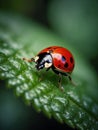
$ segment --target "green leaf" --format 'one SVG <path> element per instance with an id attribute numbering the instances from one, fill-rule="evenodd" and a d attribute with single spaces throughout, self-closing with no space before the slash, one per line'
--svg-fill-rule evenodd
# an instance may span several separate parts
<path id="1" fill-rule="evenodd" d="M 98 93 L 97 95 L 98 89 L 98 85 L 95 73 L 89 65 L 81 55 L 76 50 L 69 46 L 69 44 L 65 42 L 57 36 L 53 34 L 39 25 L 35 23 L 33 23 L 26 19 L 20 16 L 4 13 L 0 13 L 0 76 L 1 80 L 7 81 L 7 86 L 15 91 L 16 95 L 22 97 L 26 103 L 31 105 L 39 112 L 41 111 L 49 118 L 53 117 L 61 123 L 65 123 L 74 128 L 81 129 L 92 129 L 96 130 L 98 127 Z M 22 60 L 23 57 L 27 57 L 30 58 L 37 54 L 40 50 L 48 46 L 52 46 L 53 45 L 60 45 L 66 47 L 71 50 L 75 58 L 75 68 L 72 77 L 73 81 L 78 85 L 76 87 L 72 85 L 66 77 L 63 77 L 62 86 L 65 88 L 63 93 L 58 87 L 58 79 L 57 75 L 52 72 L 51 70 L 46 73 L 45 70 L 40 71 L 40 74 L 34 67 L 34 63 L 28 63 Z M 44 75 L 41 81 L 39 80 L 42 76 L 40 75 Z"/>

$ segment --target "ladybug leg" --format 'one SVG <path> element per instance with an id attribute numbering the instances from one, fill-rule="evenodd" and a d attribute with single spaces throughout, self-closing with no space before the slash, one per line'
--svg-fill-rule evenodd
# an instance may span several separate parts
<path id="1" fill-rule="evenodd" d="M 71 77 L 71 76 L 68 75 L 68 77 L 72 85 L 77 86 L 73 81 Z"/>
<path id="2" fill-rule="evenodd" d="M 68 76 L 69 79 L 72 83 L 72 79 L 71 76 Z"/>
<path id="3" fill-rule="evenodd" d="M 58 76 L 59 74 L 59 78 L 58 82 L 60 90 L 64 92 L 64 89 L 61 85 L 62 80 L 62 76 L 59 72 Z"/>
<path id="4" fill-rule="evenodd" d="M 50 67 L 45 70 L 47 71 L 51 68 Z"/>
<path id="5" fill-rule="evenodd" d="M 40 74 L 39 82 L 40 81 L 42 81 L 45 76 L 46 73 L 42 73 L 44 74 Z M 46 71 L 47 71 L 51 68 L 47 68 Z"/>
<path id="6" fill-rule="evenodd" d="M 32 62 L 33 61 L 34 63 L 34 58 L 29 59 L 25 58 L 22 59 L 28 62 Z"/>

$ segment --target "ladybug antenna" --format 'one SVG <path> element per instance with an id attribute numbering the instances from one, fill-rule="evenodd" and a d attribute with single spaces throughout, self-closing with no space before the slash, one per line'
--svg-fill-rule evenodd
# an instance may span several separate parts
<path id="1" fill-rule="evenodd" d="M 28 62 L 35 62 L 35 59 L 33 58 L 29 59 L 25 58 L 22 59 Z"/>

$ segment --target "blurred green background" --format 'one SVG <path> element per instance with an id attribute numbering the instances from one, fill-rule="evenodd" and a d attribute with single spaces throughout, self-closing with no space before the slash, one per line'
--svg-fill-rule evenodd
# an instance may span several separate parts
<path id="1" fill-rule="evenodd" d="M 81 54 L 84 56 L 84 57 L 94 69 L 97 74 L 98 72 L 98 20 L 98 1 L 96 0 L 44 0 L 1 0 L 0 5 L 0 9 L 4 11 L 9 11 L 15 13 L 21 14 L 29 18 L 45 27 L 53 32 L 66 41 Z M 37 113 L 29 107 L 24 104 L 21 100 L 16 98 L 14 94 L 12 94 L 11 90 L 7 90 L 5 87 L 5 82 L 1 81 L 0 84 L 0 130 L 12 130 L 10 129 L 17 130 L 25 129 L 23 130 L 34 129 L 48 129 L 46 128 L 55 129 L 70 129 L 70 127 L 60 124 L 56 121 L 52 119 L 51 120 L 47 119 L 44 115 L 40 113 L 40 114 Z"/>

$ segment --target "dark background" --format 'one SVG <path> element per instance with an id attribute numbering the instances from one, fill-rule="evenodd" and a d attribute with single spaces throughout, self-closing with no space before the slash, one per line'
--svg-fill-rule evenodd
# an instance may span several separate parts
<path id="1" fill-rule="evenodd" d="M 79 0 L 81 1 L 75 0 L 74 2 L 71 0 L 40 0 L 1 0 L 0 3 L 0 8 L 1 10 L 13 12 L 21 14 L 30 18 L 31 20 L 36 22 L 40 24 L 58 35 L 69 42 L 69 44 L 76 48 L 76 49 L 80 51 L 80 52 L 93 68 L 97 75 L 98 69 L 98 26 L 97 28 L 98 20 L 98 6 L 97 8 L 98 3 L 97 0 Z M 23 130 L 34 129 L 68 129 L 72 129 L 65 124 L 61 124 L 57 122 L 57 121 L 53 119 L 49 119 L 42 114 L 43 113 L 38 113 L 30 107 L 24 104 L 22 100 L 15 97 L 15 96 L 11 90 L 9 90 L 5 87 L 6 85 L 5 81 L 0 81 L 0 130 L 17 130 L 25 129 Z M 62 29 L 65 28 L 65 30 Z"/>

